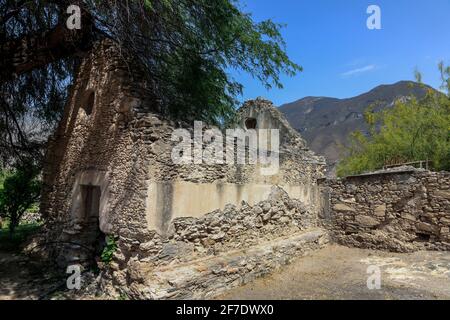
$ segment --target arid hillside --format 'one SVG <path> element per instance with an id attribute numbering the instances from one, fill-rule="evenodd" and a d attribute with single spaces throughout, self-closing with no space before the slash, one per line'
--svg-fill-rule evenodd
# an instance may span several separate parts
<path id="1" fill-rule="evenodd" d="M 306 97 L 297 101 L 281 106 L 280 109 L 285 115 L 292 126 L 300 132 L 302 136 L 306 139 L 311 149 L 321 155 L 326 157 L 329 165 L 333 166 L 342 156 L 344 151 L 344 146 L 348 145 L 348 137 L 351 132 L 358 130 L 367 131 L 367 127 L 364 120 L 364 112 L 370 105 L 374 104 L 378 107 L 374 110 L 379 111 L 389 107 L 398 99 L 408 97 L 412 95 L 418 97 L 424 96 L 428 87 L 409 81 L 402 81 L 391 85 L 381 85 L 368 92 L 355 97 L 344 99 L 340 99 L 325 97 Z"/>

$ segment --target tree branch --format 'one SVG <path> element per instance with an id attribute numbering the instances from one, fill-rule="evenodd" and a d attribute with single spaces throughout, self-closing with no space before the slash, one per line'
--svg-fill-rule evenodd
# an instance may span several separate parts
<path id="1" fill-rule="evenodd" d="M 96 35 L 93 30 L 91 16 L 87 11 L 82 11 L 82 28 L 79 30 L 70 30 L 66 28 L 65 23 L 61 23 L 51 30 L 42 34 L 34 33 L 26 35 L 18 39 L 7 40 L 0 44 L 0 71 L 1 78 L 0 83 L 11 80 L 19 75 L 40 67 L 44 66 L 52 62 L 71 55 L 89 50 Z"/>

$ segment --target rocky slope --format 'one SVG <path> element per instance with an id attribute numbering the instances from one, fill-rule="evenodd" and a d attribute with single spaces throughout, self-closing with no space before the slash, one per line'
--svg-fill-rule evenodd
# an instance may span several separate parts
<path id="1" fill-rule="evenodd" d="M 410 81 L 402 81 L 391 85 L 381 85 L 368 92 L 352 98 L 340 99 L 325 97 L 307 97 L 291 103 L 281 106 L 280 109 L 285 115 L 292 126 L 299 131 L 306 140 L 310 148 L 317 153 L 326 157 L 331 168 L 342 156 L 348 143 L 348 137 L 351 132 L 358 130 L 367 131 L 367 127 L 364 120 L 364 113 L 368 106 L 377 103 L 376 112 L 392 106 L 397 99 L 410 96 L 420 97 L 424 96 L 429 87 Z"/>

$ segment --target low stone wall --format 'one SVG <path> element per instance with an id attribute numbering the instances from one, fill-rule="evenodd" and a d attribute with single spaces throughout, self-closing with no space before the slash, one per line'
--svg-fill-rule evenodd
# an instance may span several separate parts
<path id="1" fill-rule="evenodd" d="M 365 248 L 382 249 L 400 252 L 407 252 L 426 249 L 433 250 L 450 250 L 450 172 L 439 173 L 413 169 L 394 172 L 383 172 L 351 177 L 340 180 L 327 180 L 322 182 L 322 188 L 326 203 L 329 199 L 329 205 L 324 207 L 323 216 L 329 229 L 333 231 L 333 236 L 337 242 L 346 245 Z"/>
<path id="2" fill-rule="evenodd" d="M 322 231 L 311 240 L 304 246 L 300 242 L 292 240 L 307 231 L 317 230 L 319 222 L 316 213 L 312 212 L 299 200 L 290 198 L 284 190 L 278 187 L 274 187 L 268 199 L 252 206 L 244 202 L 240 208 L 229 204 L 224 210 L 217 210 L 199 218 L 189 217 L 176 219 L 170 224 L 167 234 L 161 235 L 155 232 L 152 239 L 144 243 L 136 241 L 134 245 L 125 239 L 119 239 L 119 250 L 115 253 L 113 262 L 107 267 L 108 273 L 105 278 L 113 281 L 116 287 L 124 288 L 129 296 L 136 298 L 195 298 L 214 295 L 231 286 L 243 283 L 244 279 L 249 279 L 264 274 L 311 249 L 317 248 L 326 242 L 326 233 Z M 199 261 L 204 261 L 202 269 L 180 278 L 191 281 L 191 288 L 187 283 L 176 284 L 181 281 L 176 277 L 171 279 L 169 275 L 185 269 L 195 269 Z M 220 263 L 228 272 L 219 272 L 215 269 Z M 229 269 L 237 268 L 236 263 L 241 267 L 230 276 Z M 235 252 L 240 252 L 241 257 L 237 260 Z M 157 274 L 168 275 L 163 277 L 158 278 Z M 209 284 L 201 284 L 207 280 Z M 198 291 L 193 290 L 198 286 Z"/>
<path id="3" fill-rule="evenodd" d="M 257 278 L 271 273 L 295 259 L 308 254 L 325 246 L 329 240 L 328 235 L 324 230 L 318 229 L 299 233 L 286 237 L 278 238 L 247 249 L 230 251 L 223 254 L 193 261 L 188 264 L 171 266 L 148 271 L 145 275 L 147 285 L 134 283 L 129 288 L 129 292 L 132 298 L 157 299 L 206 299 L 213 298 L 231 288 L 249 283 Z"/>

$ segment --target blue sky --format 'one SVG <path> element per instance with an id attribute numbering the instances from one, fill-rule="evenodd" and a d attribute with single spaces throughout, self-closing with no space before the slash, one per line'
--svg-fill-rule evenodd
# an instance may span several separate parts
<path id="1" fill-rule="evenodd" d="M 292 60 L 301 65 L 305 70 L 293 78 L 283 77 L 284 89 L 267 91 L 259 82 L 242 73 L 234 73 L 235 78 L 245 85 L 243 100 L 251 99 L 260 96 L 268 98 L 278 105 L 296 100 L 308 96 L 327 96 L 341 98 L 354 96 L 367 91 L 378 85 L 394 83 L 401 80 L 413 80 L 416 66 L 422 73 L 424 82 L 438 88 L 439 84 L 438 61 L 443 60 L 450 65 L 450 0 L 277 0 L 240 0 L 243 11 L 252 13 L 254 20 L 260 21 L 268 18 L 288 25 L 281 31 L 287 43 L 287 51 Z M 378 5 L 381 9 L 382 30 L 369 30 L 365 25 L 369 16 L 366 12 L 368 5 Z"/>

